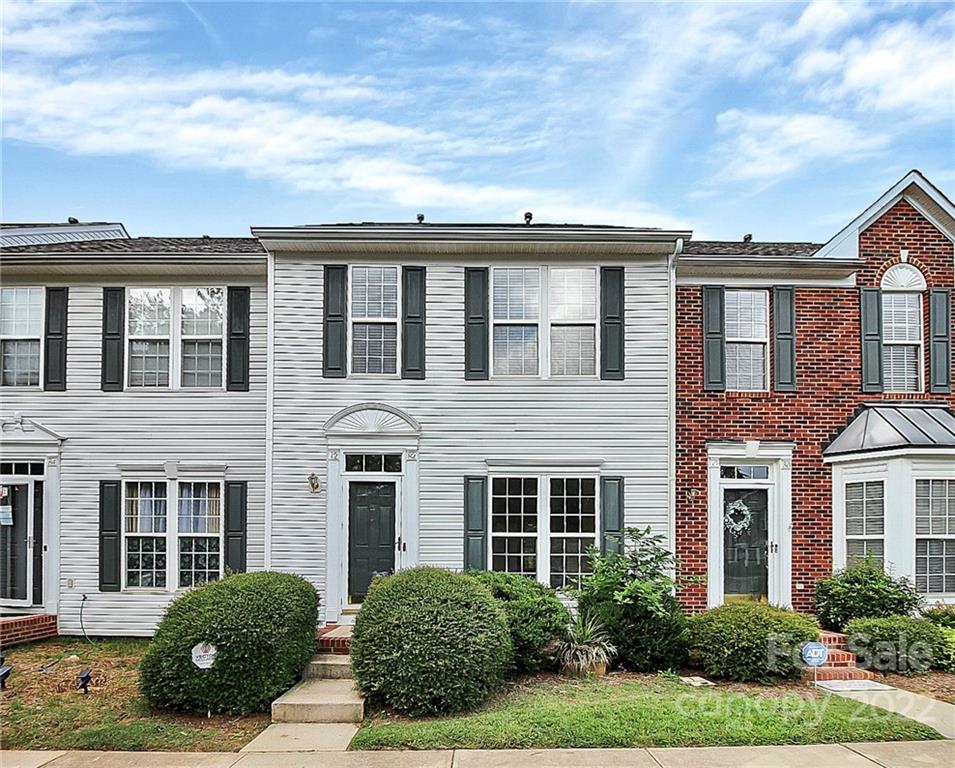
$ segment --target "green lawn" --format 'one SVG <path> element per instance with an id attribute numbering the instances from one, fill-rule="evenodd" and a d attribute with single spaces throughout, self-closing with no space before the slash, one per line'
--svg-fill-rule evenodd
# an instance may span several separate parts
<path id="1" fill-rule="evenodd" d="M 515 686 L 480 710 L 459 716 L 412 720 L 381 713 L 367 719 L 352 742 L 350 749 L 539 748 L 798 744 L 933 739 L 941 738 L 934 730 L 904 718 L 839 697 L 815 693 L 804 686 L 790 684 L 784 687 L 730 686 L 695 690 L 668 676 L 610 676 L 604 679 L 572 680 L 555 677 L 536 678 Z"/>
<path id="2" fill-rule="evenodd" d="M 66 749 L 192 751 L 237 751 L 269 724 L 269 714 L 236 717 L 216 715 L 211 718 L 150 712 L 138 692 L 138 665 L 149 641 L 137 639 L 101 639 L 92 645 L 80 639 L 62 637 L 5 650 L 7 663 L 15 667 L 0 701 L 0 721 L 2 725 L 2 745 L 4 749 Z M 76 676 L 85 667 L 92 668 L 95 681 L 87 697 L 76 689 Z"/>

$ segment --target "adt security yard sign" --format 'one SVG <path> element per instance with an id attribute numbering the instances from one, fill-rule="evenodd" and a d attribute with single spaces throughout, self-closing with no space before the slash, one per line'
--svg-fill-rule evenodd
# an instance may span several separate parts
<path id="1" fill-rule="evenodd" d="M 827 660 L 828 656 L 828 648 L 823 644 L 819 642 L 809 642 L 802 648 L 802 657 L 804 662 L 813 669 L 815 685 L 817 668 Z"/>
<path id="2" fill-rule="evenodd" d="M 213 666 L 217 653 L 216 647 L 212 644 L 203 642 L 198 644 L 193 647 L 191 652 L 192 660 L 195 666 L 201 669 L 208 669 Z"/>

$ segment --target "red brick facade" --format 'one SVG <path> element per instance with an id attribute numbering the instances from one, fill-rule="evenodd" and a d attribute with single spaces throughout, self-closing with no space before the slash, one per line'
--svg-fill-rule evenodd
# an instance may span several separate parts
<path id="1" fill-rule="evenodd" d="M 822 462 L 822 449 L 853 416 L 860 403 L 892 398 L 944 400 L 955 406 L 955 397 L 929 394 L 875 395 L 861 392 L 861 358 L 859 288 L 796 287 L 797 393 L 704 392 L 703 388 L 702 331 L 702 288 L 682 285 L 677 290 L 676 468 L 676 527 L 677 553 L 683 576 L 707 577 L 707 442 L 717 440 L 785 441 L 794 443 L 792 470 L 792 602 L 798 610 L 810 610 L 814 582 L 832 571 L 831 494 L 831 468 Z M 900 249 L 908 250 L 909 261 L 919 267 L 930 287 L 951 287 L 955 282 L 953 244 L 906 201 L 899 202 L 860 235 L 860 255 L 867 263 L 857 274 L 857 286 L 877 286 L 885 269 L 900 261 Z M 690 583 L 680 592 L 685 606 L 694 612 L 708 607 L 706 583 Z M 923 299 L 923 314 L 927 334 L 928 302 Z"/>
<path id="2" fill-rule="evenodd" d="M 42 614 L 28 616 L 6 617 L 0 618 L 0 649 L 23 643 L 54 637 L 58 635 L 57 615 L 53 614 Z"/>

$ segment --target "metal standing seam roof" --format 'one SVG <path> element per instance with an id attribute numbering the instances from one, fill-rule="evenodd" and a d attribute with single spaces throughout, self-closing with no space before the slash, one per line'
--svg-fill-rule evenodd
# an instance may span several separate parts
<path id="1" fill-rule="evenodd" d="M 879 404 L 865 407 L 835 438 L 823 452 L 824 456 L 830 456 L 908 448 L 955 448 L 955 412 L 945 404 Z"/>

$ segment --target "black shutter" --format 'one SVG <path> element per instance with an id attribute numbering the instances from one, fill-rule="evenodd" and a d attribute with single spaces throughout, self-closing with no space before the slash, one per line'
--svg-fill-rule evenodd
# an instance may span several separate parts
<path id="1" fill-rule="evenodd" d="M 952 318 L 951 307 L 951 288 L 933 288 L 930 292 L 930 393 L 948 394 L 952 392 L 951 379 Z"/>
<path id="2" fill-rule="evenodd" d="M 100 481 L 99 515 L 99 592 L 118 592 L 121 588 L 120 580 L 121 548 L 120 534 L 121 518 L 121 483 L 117 481 Z"/>
<path id="3" fill-rule="evenodd" d="M 606 380 L 622 380 L 625 376 L 624 322 L 625 318 L 624 301 L 624 267 L 602 267 L 600 271 L 601 319 L 601 363 L 600 378 Z"/>
<path id="4" fill-rule="evenodd" d="M 44 355 L 44 389 L 48 391 L 64 391 L 66 387 L 67 341 L 68 287 L 57 287 L 46 289 L 46 297 Z"/>
<path id="5" fill-rule="evenodd" d="M 704 389 L 710 391 L 726 391 L 725 359 L 725 292 L 722 286 L 704 286 L 702 290 L 703 304 L 703 343 Z"/>
<path id="6" fill-rule="evenodd" d="M 227 334 L 228 343 L 227 358 L 227 391 L 249 391 L 250 320 L 250 287 L 229 287 L 228 291 Z"/>
<path id="7" fill-rule="evenodd" d="M 330 378 L 341 378 L 347 375 L 347 305 L 348 275 L 347 266 L 334 265 L 326 265 L 324 269 L 324 322 L 323 345 L 323 376 Z"/>
<path id="8" fill-rule="evenodd" d="M 862 392 L 875 393 L 883 391 L 882 337 L 882 307 L 881 290 L 877 288 L 862 288 L 860 292 L 862 388 Z"/>
<path id="9" fill-rule="evenodd" d="M 225 545 L 224 564 L 226 568 L 234 572 L 244 572 L 246 568 L 247 530 L 247 482 L 225 482 Z"/>
<path id="10" fill-rule="evenodd" d="M 485 380 L 489 378 L 488 297 L 488 268 L 465 268 L 465 380 Z"/>
<path id="11" fill-rule="evenodd" d="M 426 362 L 426 268 L 420 266 L 402 267 L 402 379 L 424 379 Z"/>
<path id="12" fill-rule="evenodd" d="M 124 387 L 124 363 L 125 289 L 121 287 L 105 287 L 103 291 L 103 312 L 101 374 L 101 390 L 106 391 L 122 391 Z"/>
<path id="13" fill-rule="evenodd" d="M 796 392 L 796 320 L 794 287 L 776 287 L 773 291 L 773 326 L 774 346 L 773 350 L 774 372 L 774 390 L 782 392 Z"/>
<path id="14" fill-rule="evenodd" d="M 487 477 L 464 477 L 464 484 L 464 570 L 487 570 Z"/>
<path id="15" fill-rule="evenodd" d="M 624 505 L 624 479 L 620 477 L 601 477 L 601 553 L 616 552 L 623 553 Z"/>
<path id="16" fill-rule="evenodd" d="M 43 555 L 44 551 L 43 536 L 43 507 L 44 485 L 43 481 L 34 481 L 34 507 L 32 561 L 33 576 L 32 595 L 32 604 L 37 605 L 43 605 Z"/>

